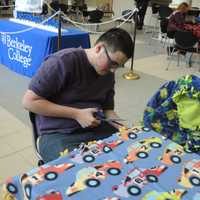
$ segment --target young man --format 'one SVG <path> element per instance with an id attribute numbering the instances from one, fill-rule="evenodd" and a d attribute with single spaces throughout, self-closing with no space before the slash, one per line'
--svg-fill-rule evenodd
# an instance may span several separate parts
<path id="1" fill-rule="evenodd" d="M 96 42 L 93 48 L 88 49 L 76 48 L 64 49 L 56 53 L 49 56 L 44 62 L 41 67 L 31 81 L 29 88 L 25 94 L 23 100 L 23 104 L 26 109 L 36 114 L 36 124 L 40 135 L 38 144 L 40 154 L 45 162 L 55 159 L 66 149 L 70 151 L 78 147 L 80 143 L 85 142 L 102 139 L 111 135 L 117 131 L 117 124 L 113 126 L 100 120 L 94 116 L 97 111 L 102 110 L 106 118 L 115 118 L 118 116 L 114 111 L 114 73 L 116 69 L 124 64 L 131 56 L 133 52 L 133 44 L 131 36 L 125 30 L 118 28 L 113 28 L 104 33 Z"/>

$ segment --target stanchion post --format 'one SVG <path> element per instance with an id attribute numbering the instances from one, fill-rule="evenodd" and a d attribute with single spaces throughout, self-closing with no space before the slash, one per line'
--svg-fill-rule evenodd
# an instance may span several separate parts
<path id="1" fill-rule="evenodd" d="M 60 50 L 61 48 L 61 41 L 62 43 L 61 39 L 62 41 L 61 28 L 62 27 L 61 20 L 61 10 L 59 10 L 58 17 L 58 48 L 56 49 Z"/>
<path id="2" fill-rule="evenodd" d="M 124 74 L 123 75 L 124 78 L 128 80 L 136 80 L 140 78 L 140 76 L 138 74 L 134 73 L 133 69 L 134 61 L 135 50 L 136 34 L 137 23 L 138 17 L 138 11 L 140 11 L 136 8 L 133 12 L 132 22 L 132 26 L 133 40 L 133 53 L 131 59 L 131 67 L 129 71 L 130 72 L 128 72 Z"/>

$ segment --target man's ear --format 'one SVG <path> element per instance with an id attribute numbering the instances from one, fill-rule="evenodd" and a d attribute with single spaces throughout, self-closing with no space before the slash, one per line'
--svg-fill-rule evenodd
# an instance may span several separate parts
<path id="1" fill-rule="evenodd" d="M 103 43 L 97 43 L 95 46 L 95 52 L 98 53 L 101 51 L 103 45 L 101 44 Z"/>

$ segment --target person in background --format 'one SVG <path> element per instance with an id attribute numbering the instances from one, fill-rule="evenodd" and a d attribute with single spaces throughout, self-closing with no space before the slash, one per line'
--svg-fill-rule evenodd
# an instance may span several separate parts
<path id="1" fill-rule="evenodd" d="M 176 34 L 174 33 L 178 30 L 183 29 L 183 25 L 185 24 L 186 13 L 189 11 L 190 7 L 186 2 L 182 2 L 184 3 L 179 4 L 177 8 L 169 17 L 168 25 L 167 30 L 170 34 L 171 35 Z"/>
<path id="2" fill-rule="evenodd" d="M 145 16 L 148 5 L 150 0 L 135 0 L 136 4 L 136 7 L 139 9 L 138 16 L 137 28 L 138 30 L 142 30 L 143 29 L 144 21 Z"/>
<path id="3" fill-rule="evenodd" d="M 38 144 L 40 153 L 44 161 L 47 162 L 56 158 L 63 152 L 70 151 L 79 146 L 81 142 L 86 142 L 102 139 L 110 136 L 117 131 L 120 126 L 116 123 L 108 123 L 99 119 L 98 114 L 99 112 L 107 118 L 119 118 L 114 109 L 114 85 L 115 83 L 114 72 L 128 60 L 132 56 L 133 50 L 133 43 L 132 38 L 128 32 L 119 28 L 112 28 L 100 36 L 97 40 L 93 48 L 86 49 L 78 48 L 70 48 L 61 50 L 47 57 L 38 71 L 31 81 L 28 89 L 23 98 L 23 106 L 29 111 L 36 113 L 36 125 L 39 133 Z"/>
<path id="4" fill-rule="evenodd" d="M 168 36 L 170 36 L 170 38 L 174 38 L 175 33 L 177 30 L 181 30 L 184 29 L 185 20 L 186 16 L 186 13 L 189 11 L 190 7 L 186 2 L 181 2 L 183 3 L 180 3 L 175 11 L 169 16 L 167 28 Z M 167 46 L 167 54 L 170 55 L 172 51 L 176 51 L 173 46 L 169 46 L 168 48 Z"/>

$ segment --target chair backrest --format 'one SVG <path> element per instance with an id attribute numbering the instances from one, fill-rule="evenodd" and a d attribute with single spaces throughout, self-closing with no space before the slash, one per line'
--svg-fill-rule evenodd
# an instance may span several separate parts
<path id="1" fill-rule="evenodd" d="M 33 143 L 34 149 L 38 157 L 38 158 L 42 160 L 42 159 L 38 151 L 37 144 L 37 140 L 39 136 L 36 124 L 36 114 L 32 112 L 29 112 L 29 117 L 31 122 L 32 128 L 32 133 Z"/>
<path id="2" fill-rule="evenodd" d="M 160 5 L 156 3 L 152 3 L 152 14 L 154 14 L 158 13 L 158 12 Z"/>
<path id="3" fill-rule="evenodd" d="M 88 14 L 89 12 L 84 10 L 82 11 L 83 17 L 86 17 L 90 14 Z"/>
<path id="4" fill-rule="evenodd" d="M 160 5 L 159 10 L 158 8 L 159 18 L 162 19 L 169 17 L 172 13 L 174 11 L 169 7 L 165 5 Z"/>
<path id="5" fill-rule="evenodd" d="M 167 33 L 167 29 L 169 20 L 166 18 L 165 18 L 161 20 L 160 23 L 160 28 L 162 33 Z"/>
<path id="6" fill-rule="evenodd" d="M 175 31 L 167 31 L 167 37 L 171 39 L 174 39 L 175 33 Z"/>
<path id="7" fill-rule="evenodd" d="M 200 9 L 197 7 L 193 7 L 188 11 L 187 15 L 189 15 L 193 16 L 198 17 L 200 13 Z"/>
<path id="8" fill-rule="evenodd" d="M 160 24 L 160 28 L 162 33 L 167 33 L 167 37 L 171 39 L 175 39 L 174 38 L 175 31 L 168 31 L 168 27 L 169 19 L 167 18 L 163 18 L 165 19 L 161 19 Z"/>
<path id="9" fill-rule="evenodd" d="M 175 42 L 177 46 L 183 49 L 187 49 L 195 47 L 194 46 L 198 41 L 197 37 L 195 37 L 191 31 L 189 31 L 179 30 L 175 32 Z"/>
<path id="10" fill-rule="evenodd" d="M 100 10 L 91 10 L 93 11 L 89 11 L 88 14 L 89 18 L 89 22 L 96 23 L 102 22 L 101 21 L 102 17 L 103 19 L 104 12 Z"/>
<path id="11" fill-rule="evenodd" d="M 67 4 L 62 3 L 60 4 L 59 5 L 60 10 L 66 14 L 67 14 L 68 6 Z"/>

